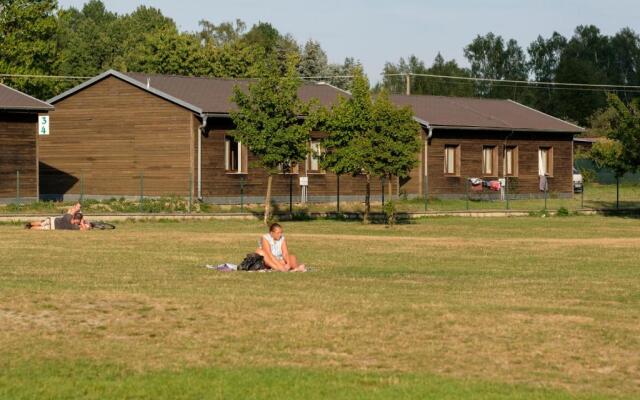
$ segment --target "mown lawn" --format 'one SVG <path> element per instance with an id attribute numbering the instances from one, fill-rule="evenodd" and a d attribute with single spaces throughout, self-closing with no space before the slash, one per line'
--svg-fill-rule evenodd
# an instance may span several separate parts
<path id="1" fill-rule="evenodd" d="M 242 398 L 397 398 L 556 399 L 637 398 L 640 391 L 640 219 L 609 217 L 526 218 L 490 219 L 436 218 L 390 228 L 353 222 L 318 221 L 284 223 L 290 246 L 314 271 L 304 274 L 258 273 L 220 273 L 202 268 L 206 263 L 237 262 L 254 247 L 263 228 L 256 222 L 225 221 L 121 223 L 115 231 L 73 232 L 26 232 L 17 225 L 0 225 L 0 398 L 22 399 L 41 398 Z"/>

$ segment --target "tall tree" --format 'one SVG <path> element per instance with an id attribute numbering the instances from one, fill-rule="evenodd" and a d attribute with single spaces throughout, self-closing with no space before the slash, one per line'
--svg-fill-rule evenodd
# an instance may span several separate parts
<path id="1" fill-rule="evenodd" d="M 201 29 L 198 35 L 203 42 L 215 46 L 224 46 L 224 45 L 236 42 L 241 39 L 246 30 L 246 24 L 240 19 L 238 19 L 234 22 L 223 22 L 217 25 L 204 19 L 198 22 Z"/>
<path id="2" fill-rule="evenodd" d="M 116 59 L 121 59 L 123 51 L 122 44 L 124 32 L 117 30 L 118 17 L 115 13 L 109 12 L 100 0 L 91 0 L 83 6 L 82 10 L 71 8 L 59 11 L 58 18 L 57 45 L 59 50 L 56 65 L 57 74 L 68 75 L 93 76 L 109 68 L 123 68 L 122 64 L 116 66 Z"/>
<path id="3" fill-rule="evenodd" d="M 619 97 L 613 94 L 609 94 L 608 99 L 609 108 L 611 109 L 610 128 L 607 137 L 620 143 L 622 148 L 620 157 L 629 167 L 631 171 L 637 171 L 640 167 L 640 99 L 636 99 L 626 106 Z"/>
<path id="4" fill-rule="evenodd" d="M 302 77 L 314 77 L 323 76 L 328 73 L 328 63 L 327 56 L 318 41 L 308 40 L 304 46 L 298 67 L 298 71 Z"/>
<path id="5" fill-rule="evenodd" d="M 321 167 L 338 175 L 349 174 L 353 176 L 364 175 L 366 179 L 366 188 L 364 221 L 369 222 L 371 183 L 371 179 L 376 171 L 371 161 L 376 152 L 372 138 L 373 126 L 372 122 L 373 106 L 369 88 L 369 83 L 361 67 L 357 67 L 352 71 L 353 77 L 350 98 L 340 97 L 338 102 L 331 107 L 328 116 L 324 122 L 323 130 L 328 134 L 322 141 L 322 146 L 326 151 L 321 158 Z"/>
<path id="6" fill-rule="evenodd" d="M 291 56 L 300 57 L 300 50 L 298 44 L 292 36 L 288 34 L 283 35 L 274 27 L 270 23 L 260 22 L 256 24 L 243 36 L 242 41 L 247 44 L 261 48 L 264 52 L 277 60 L 281 75 L 286 74 L 288 61 Z"/>
<path id="7" fill-rule="evenodd" d="M 405 178 L 418 163 L 418 154 L 420 150 L 420 127 L 413 117 L 413 112 L 410 107 L 397 107 L 390 100 L 385 90 L 375 97 L 372 109 L 372 140 L 375 151 L 373 161 L 374 171 L 377 176 L 386 177 L 388 181 L 389 200 L 392 200 L 392 187 L 393 177 Z"/>
<path id="8" fill-rule="evenodd" d="M 527 50 L 529 55 L 529 68 L 535 80 L 543 82 L 551 82 L 555 81 L 558 66 L 563 52 L 567 45 L 567 39 L 555 31 L 549 39 L 545 39 L 539 35 L 536 40 L 530 44 Z"/>
<path id="9" fill-rule="evenodd" d="M 281 76 L 279 61 L 273 57 L 268 57 L 263 62 L 258 80 L 250 84 L 246 91 L 236 85 L 232 99 L 238 105 L 238 110 L 231 112 L 231 117 L 236 127 L 233 134 L 254 155 L 258 158 L 258 162 L 266 171 L 268 175 L 264 219 L 265 225 L 271 218 L 271 194 L 273 175 L 279 172 L 277 167 L 303 161 L 307 156 L 311 129 L 317 125 L 317 108 L 311 103 L 304 103 L 298 97 L 298 90 L 301 84 L 296 68 L 296 59 L 290 56 L 285 76 Z"/>
<path id="10" fill-rule="evenodd" d="M 607 65 L 609 65 L 611 56 L 608 38 L 600 33 L 599 29 L 594 26 L 578 26 L 574 34 L 563 51 L 557 68 L 556 81 L 566 83 L 597 84 L 605 84 L 609 83 L 607 76 Z M 581 88 L 573 89 L 569 87 L 555 89 L 552 98 L 551 108 L 556 116 L 577 121 L 580 124 L 587 124 L 589 117 L 598 110 L 606 106 L 606 95 L 604 91 L 585 90 Z"/>
<path id="11" fill-rule="evenodd" d="M 55 11 L 58 3 L 54 0 L 0 0 L 0 72 L 7 74 L 51 75 L 53 62 L 56 58 L 56 48 L 54 38 L 56 31 Z M 42 99 L 48 98 L 55 91 L 56 83 L 50 80 L 22 79 L 12 78 L 10 82 L 11 86 Z"/>
<path id="12" fill-rule="evenodd" d="M 471 73 L 473 77 L 501 80 L 528 80 L 528 67 L 525 53 L 513 38 L 505 42 L 501 36 L 497 36 L 490 32 L 484 36 L 478 35 L 464 50 L 464 54 L 471 65 Z M 514 88 L 504 86 L 498 83 L 478 82 L 476 86 L 477 93 L 482 96 L 504 98 L 514 98 Z"/>
<path id="13" fill-rule="evenodd" d="M 406 74 L 425 74 L 460 77 L 469 77 L 469 71 L 463 68 L 459 67 L 455 60 L 446 61 L 439 52 L 430 68 L 426 68 L 424 62 L 413 55 L 409 56 L 407 59 L 401 58 L 397 64 L 387 62 L 383 70 L 384 79 L 373 89 L 377 92 L 384 89 L 391 93 L 406 93 Z M 443 78 L 430 77 L 410 76 L 410 90 L 411 94 L 424 94 L 433 95 L 466 97 L 473 96 L 474 92 L 472 83 L 455 81 Z"/>
<path id="14" fill-rule="evenodd" d="M 415 166 L 420 145 L 418 136 L 419 128 L 409 108 L 398 108 L 393 105 L 384 91 L 373 100 L 370 93 L 368 81 L 361 68 L 357 67 L 353 72 L 353 80 L 350 98 L 341 97 L 338 102 L 332 106 L 324 123 L 323 129 L 328 134 L 323 140 L 323 147 L 326 151 L 321 158 L 321 164 L 324 168 L 337 174 L 363 175 L 366 180 L 366 188 L 364 221 L 369 222 L 371 190 L 371 178 L 379 177 L 403 176 Z"/>
<path id="15" fill-rule="evenodd" d="M 351 90 L 352 80 L 349 76 L 354 68 L 361 64 L 351 57 L 347 57 L 342 64 L 336 63 L 332 63 L 328 65 L 327 71 L 327 75 L 332 76 L 327 81 L 332 85 L 339 88 L 347 91 Z"/>

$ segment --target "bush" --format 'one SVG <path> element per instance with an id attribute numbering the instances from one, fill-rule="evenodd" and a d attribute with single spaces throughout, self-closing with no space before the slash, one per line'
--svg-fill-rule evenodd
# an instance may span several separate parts
<path id="1" fill-rule="evenodd" d="M 395 204 L 393 201 L 389 201 L 384 204 L 383 211 L 385 215 L 385 223 L 389 225 L 394 225 L 396 222 L 396 209 Z"/>
<path id="2" fill-rule="evenodd" d="M 568 209 L 564 207 L 561 207 L 557 210 L 557 214 L 556 215 L 561 217 L 565 217 L 570 215 L 570 213 Z"/>

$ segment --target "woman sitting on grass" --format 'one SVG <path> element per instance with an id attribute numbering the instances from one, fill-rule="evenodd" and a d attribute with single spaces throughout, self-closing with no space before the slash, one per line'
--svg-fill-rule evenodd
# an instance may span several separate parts
<path id="1" fill-rule="evenodd" d="M 284 235 L 282 227 L 276 223 L 270 224 L 269 232 L 261 237 L 259 243 L 259 247 L 255 252 L 263 257 L 265 265 L 274 270 L 285 272 L 306 272 L 305 264 L 298 264 L 297 259 L 294 255 L 289 253 Z"/>

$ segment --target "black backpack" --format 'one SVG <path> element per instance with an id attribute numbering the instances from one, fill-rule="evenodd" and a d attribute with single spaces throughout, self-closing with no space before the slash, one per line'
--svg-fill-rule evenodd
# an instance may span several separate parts
<path id="1" fill-rule="evenodd" d="M 238 271 L 254 271 L 266 269 L 263 256 L 255 253 L 249 253 L 245 258 L 238 267 Z"/>

